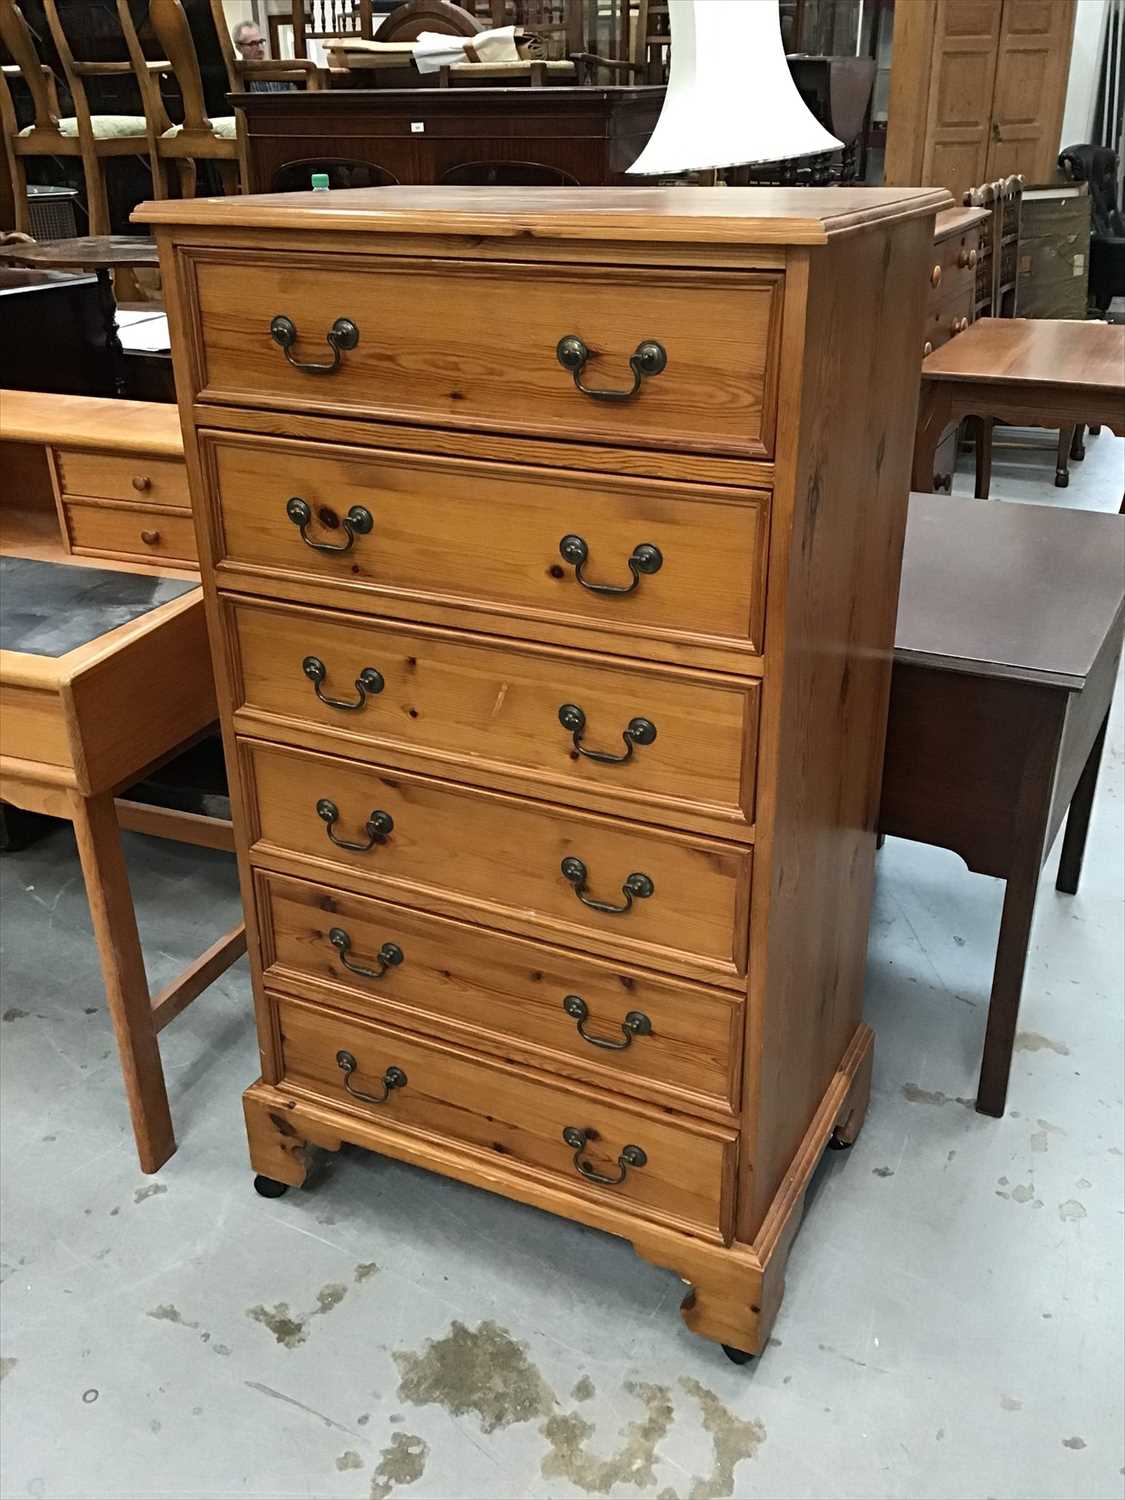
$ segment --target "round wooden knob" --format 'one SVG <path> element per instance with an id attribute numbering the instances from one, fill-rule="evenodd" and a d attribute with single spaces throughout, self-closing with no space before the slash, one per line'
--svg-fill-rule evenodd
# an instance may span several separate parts
<path id="1" fill-rule="evenodd" d="M 144 529 L 140 534 L 142 542 L 148 545 L 156 545 L 160 539 L 160 534 L 158 530 Z"/>
<path id="2" fill-rule="evenodd" d="M 132 487 L 139 492 L 144 492 L 150 489 L 151 485 L 151 480 L 148 476 L 142 475 L 137 475 L 132 478 Z"/>
<path id="3" fill-rule="evenodd" d="M 924 358 L 930 355 L 933 351 L 933 346 L 931 341 L 925 341 L 923 348 L 923 356 Z"/>
<path id="4" fill-rule="evenodd" d="M 958 257 L 958 264 L 960 268 L 965 268 L 974 269 L 977 263 L 977 250 L 962 248 Z"/>
<path id="5" fill-rule="evenodd" d="M 940 264 L 935 264 L 932 268 L 930 275 L 930 281 L 931 287 L 935 288 L 939 286 L 942 278 L 942 268 Z"/>

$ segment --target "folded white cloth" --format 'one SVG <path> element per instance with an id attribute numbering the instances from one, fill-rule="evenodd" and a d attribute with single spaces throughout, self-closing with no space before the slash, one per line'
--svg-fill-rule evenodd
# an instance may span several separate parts
<path id="1" fill-rule="evenodd" d="M 235 139 L 237 134 L 236 117 L 215 117 L 210 119 L 210 124 L 215 137 L 225 139 Z M 163 138 L 176 136 L 182 133 L 184 126 L 177 124 L 162 133 Z"/>
<path id="2" fill-rule="evenodd" d="M 144 137 L 146 129 L 145 116 L 117 115 L 92 115 L 91 120 L 92 135 L 97 139 L 126 138 L 137 136 Z M 63 117 L 58 120 L 59 133 L 66 137 L 78 137 L 77 117 Z M 36 127 L 32 125 L 26 127 L 18 133 L 22 136 L 29 136 Z"/>
<path id="3" fill-rule="evenodd" d="M 521 61 L 515 38 L 515 25 L 484 31 L 470 37 L 458 37 L 439 33 L 421 32 L 414 45 L 413 56 L 419 73 L 435 73 L 443 67 L 468 62 L 499 63 L 513 63 Z"/>

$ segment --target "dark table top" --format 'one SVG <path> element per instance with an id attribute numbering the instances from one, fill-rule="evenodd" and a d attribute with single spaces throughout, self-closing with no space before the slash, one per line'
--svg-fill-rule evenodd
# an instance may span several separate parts
<path id="1" fill-rule="evenodd" d="M 1118 626 L 1125 608 L 1125 517 L 1114 514 L 916 493 L 910 496 L 894 659 L 951 671 L 1052 684 L 1080 690 L 1107 635 Z"/>
<path id="2" fill-rule="evenodd" d="M 56 659 L 198 587 L 198 582 L 0 555 L 0 649 Z"/>
<path id="3" fill-rule="evenodd" d="M 101 270 L 127 265 L 142 267 L 156 267 L 160 263 L 155 242 L 146 236 L 110 235 L 6 245 L 0 248 L 0 260 L 9 264 L 32 267 Z"/>

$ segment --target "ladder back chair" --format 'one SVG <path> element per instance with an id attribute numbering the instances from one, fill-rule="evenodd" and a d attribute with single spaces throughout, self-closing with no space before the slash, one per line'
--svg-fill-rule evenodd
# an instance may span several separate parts
<path id="1" fill-rule="evenodd" d="M 97 237 L 111 232 L 103 162 L 112 157 L 133 156 L 145 157 L 148 153 L 145 115 L 99 113 L 91 108 L 86 80 L 134 71 L 131 61 L 82 61 L 75 57 L 63 27 L 55 0 L 43 0 L 45 16 L 73 103 L 74 115 L 60 116 L 54 76 L 39 55 L 36 36 L 15 0 L 0 0 L 0 39 L 13 62 L 4 71 L 11 76 L 17 69 L 30 95 L 34 112 L 34 123 L 19 129 L 7 83 L 2 93 L 6 156 L 12 176 L 18 229 L 26 231 L 27 213 L 26 159 L 32 157 L 79 158 L 84 176 L 88 232 Z"/>
<path id="2" fill-rule="evenodd" d="M 243 154 L 235 116 L 208 117 L 197 51 L 188 20 L 180 0 L 150 0 L 147 19 L 165 57 L 156 61 L 146 58 L 128 0 L 116 0 L 118 16 L 145 104 L 148 142 L 155 198 L 168 198 L 168 166 L 175 166 L 182 197 L 196 196 L 198 160 L 214 161 L 224 192 L 237 190 Z M 171 123 L 158 84 L 160 73 L 173 76 L 183 103 L 183 124 Z"/>

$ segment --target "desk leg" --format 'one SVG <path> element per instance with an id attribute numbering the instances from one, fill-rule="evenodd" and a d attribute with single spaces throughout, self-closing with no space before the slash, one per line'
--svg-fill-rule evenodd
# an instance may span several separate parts
<path id="1" fill-rule="evenodd" d="M 983 415 L 974 418 L 975 432 L 975 499 L 989 499 L 992 465 L 994 423 L 992 417 Z"/>
<path id="2" fill-rule="evenodd" d="M 102 971 L 141 1168 L 146 1173 L 155 1172 L 174 1153 L 175 1142 L 152 1013 L 147 980 L 112 793 L 105 793 L 89 798 L 73 794 L 72 817 Z"/>
<path id="3" fill-rule="evenodd" d="M 1075 790 L 1067 816 L 1055 890 L 1072 895 L 1077 893 L 1082 867 L 1092 807 L 1108 723 L 1108 714 L 1095 739 Z"/>
<path id="4" fill-rule="evenodd" d="M 934 476 L 935 458 L 938 441 L 947 423 L 951 404 L 949 396 L 943 384 L 923 379 L 916 430 L 911 483 L 912 490 L 927 493 L 934 492 Z"/>
<path id="5" fill-rule="evenodd" d="M 1013 826 L 1017 831 L 1009 862 L 976 1103 L 976 1111 L 998 1118 L 1003 1117 L 1037 890 L 1043 863 L 1059 737 L 1059 726 L 1045 726 L 1029 750 L 1013 816 Z"/>

